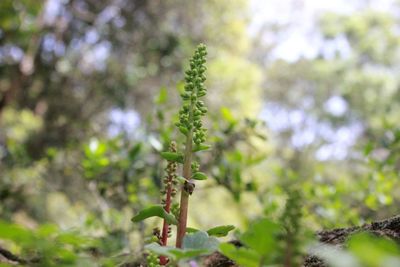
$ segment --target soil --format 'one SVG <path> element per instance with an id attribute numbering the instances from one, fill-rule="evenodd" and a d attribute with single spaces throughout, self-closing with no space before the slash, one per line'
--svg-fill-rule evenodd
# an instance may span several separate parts
<path id="1" fill-rule="evenodd" d="M 350 236 L 356 233 L 365 232 L 381 237 L 384 237 L 395 241 L 400 244 L 400 215 L 380 221 L 374 222 L 360 226 L 345 228 L 340 228 L 320 231 L 316 233 L 316 237 L 321 243 L 333 245 L 341 247 Z M 208 267 L 236 267 L 238 266 L 231 260 L 216 251 L 215 253 L 205 258 L 204 265 Z M 308 255 L 305 259 L 303 267 L 328 267 L 322 260 L 312 255 Z M 240 243 L 236 241 L 234 244 L 240 246 Z"/>

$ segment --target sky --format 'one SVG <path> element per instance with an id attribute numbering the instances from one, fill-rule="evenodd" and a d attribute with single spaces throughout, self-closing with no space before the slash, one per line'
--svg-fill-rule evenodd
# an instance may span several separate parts
<path id="1" fill-rule="evenodd" d="M 278 32 L 278 36 L 265 35 L 262 39 L 265 43 L 271 42 L 270 38 L 279 38 L 279 44 L 272 52 L 272 59 L 280 59 L 290 62 L 294 62 L 302 58 L 312 59 L 318 55 L 319 51 L 323 51 L 324 56 L 328 58 L 334 55 L 335 51 L 339 51 L 344 57 L 350 53 L 350 48 L 345 39 L 338 39 L 332 44 L 327 44 L 316 29 L 318 20 L 323 13 L 330 12 L 348 14 L 364 6 L 366 1 L 346 1 L 340 0 L 332 1 L 310 0 L 270 0 L 266 1 L 260 0 L 251 0 L 251 14 L 252 20 L 248 29 L 251 36 L 256 37 L 265 23 L 271 23 L 284 26 L 283 30 Z M 299 150 L 322 140 L 322 144 L 315 154 L 315 158 L 321 161 L 332 160 L 343 160 L 348 157 L 359 136 L 363 131 L 362 123 L 356 122 L 336 128 L 310 114 L 301 109 L 289 109 L 275 102 L 266 102 L 259 117 L 266 122 L 270 131 L 275 135 L 287 131 L 292 131 L 291 145 Z M 332 95 L 324 104 L 323 108 L 327 112 L 336 117 L 344 116 L 349 107 L 345 99 L 339 95 Z M 386 9 L 390 0 L 374 1 L 374 8 Z"/>
<path id="2" fill-rule="evenodd" d="M 275 23 L 279 25 L 286 25 L 286 31 L 280 32 L 280 44 L 274 52 L 276 58 L 283 59 L 290 62 L 295 61 L 301 57 L 309 58 L 316 57 L 318 50 L 325 50 L 329 49 L 315 30 L 316 22 L 320 15 L 326 12 L 330 12 L 348 14 L 357 10 L 368 7 L 377 10 L 385 11 L 390 10 L 394 0 L 336 0 L 332 1 L 316 0 L 251 0 L 250 4 L 251 20 L 249 28 L 249 33 L 253 36 L 257 34 L 264 23 Z M 339 41 L 338 45 L 341 50 L 345 52 L 347 48 L 346 43 Z M 269 35 L 264 42 L 268 42 Z"/>

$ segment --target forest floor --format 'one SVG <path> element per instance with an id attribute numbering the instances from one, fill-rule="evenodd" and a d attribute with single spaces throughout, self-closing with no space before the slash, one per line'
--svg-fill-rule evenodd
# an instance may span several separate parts
<path id="1" fill-rule="evenodd" d="M 335 246 L 339 248 L 344 246 L 346 240 L 352 235 L 357 233 L 366 232 L 380 237 L 384 237 L 395 241 L 400 244 L 400 215 L 391 218 L 362 225 L 363 226 L 357 226 L 346 228 L 340 228 L 329 230 L 323 230 L 316 233 L 317 239 L 323 244 L 327 244 Z M 203 264 L 207 267 L 238 267 L 234 262 L 218 252 L 216 252 L 204 258 Z M 28 265 L 40 262 L 38 259 L 28 260 L 23 259 L 0 247 L 0 263 L 7 263 L 11 265 Z M 319 258 L 313 255 L 308 255 L 304 261 L 303 267 L 327 267 L 327 265 Z M 143 263 L 132 263 L 124 266 L 143 266 Z M 243 246 L 237 241 L 230 242 L 237 246 Z"/>
<path id="2" fill-rule="evenodd" d="M 357 233 L 366 232 L 380 237 L 384 237 L 395 241 L 400 244 L 400 215 L 391 218 L 362 225 L 363 226 L 358 226 L 346 228 L 340 228 L 329 230 L 323 230 L 316 233 L 318 240 L 323 244 L 327 244 L 342 247 L 347 239 L 352 235 Z M 236 267 L 237 265 L 232 261 L 218 252 L 216 252 L 204 259 L 205 266 L 210 267 Z M 317 257 L 309 254 L 304 261 L 303 267 L 328 267 L 322 260 Z M 236 245 L 241 245 L 237 241 Z"/>

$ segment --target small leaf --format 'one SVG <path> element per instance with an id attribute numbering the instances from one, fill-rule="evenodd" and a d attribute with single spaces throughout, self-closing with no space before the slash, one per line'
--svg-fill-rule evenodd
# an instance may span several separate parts
<path id="1" fill-rule="evenodd" d="M 249 157 L 246 161 L 247 166 L 256 165 L 260 163 L 266 159 L 267 157 L 267 155 L 263 154 L 259 155 L 257 155 L 253 157 Z"/>
<path id="2" fill-rule="evenodd" d="M 227 235 L 228 233 L 234 229 L 235 229 L 235 226 L 231 225 L 221 225 L 223 226 L 218 226 L 207 230 L 208 235 L 210 236 L 223 237 Z"/>
<path id="3" fill-rule="evenodd" d="M 222 116 L 224 120 L 232 124 L 235 124 L 237 122 L 231 111 L 231 110 L 226 107 L 222 107 L 220 111 Z"/>
<path id="4" fill-rule="evenodd" d="M 219 248 L 222 253 L 223 254 L 234 261 L 241 266 L 252 267 L 256 267 L 260 266 L 261 257 L 256 251 L 246 248 L 242 247 L 238 248 L 233 245 L 234 244 L 227 243 L 223 243 L 222 245 L 221 243 Z"/>
<path id="5" fill-rule="evenodd" d="M 366 156 L 370 155 L 370 153 L 374 150 L 374 146 L 373 142 L 369 142 L 364 148 L 364 156 Z"/>
<path id="6" fill-rule="evenodd" d="M 140 143 L 138 143 L 129 150 L 129 159 L 132 161 L 136 159 L 140 152 L 142 147 L 142 144 Z"/>
<path id="7" fill-rule="evenodd" d="M 195 228 L 189 227 L 186 228 L 186 233 L 194 233 L 200 230 Z"/>
<path id="8" fill-rule="evenodd" d="M 166 212 L 162 206 L 160 205 L 155 205 L 149 207 L 142 210 L 136 215 L 132 218 L 132 222 L 137 222 L 141 221 L 150 217 L 158 217 L 162 218 L 166 220 L 168 224 L 172 224 L 177 225 L 178 222 L 174 216 Z"/>
<path id="9" fill-rule="evenodd" d="M 161 87 L 163 88 L 160 88 L 159 94 L 156 96 L 155 101 L 156 104 L 161 104 L 165 103 L 168 99 L 168 92 L 166 87 Z"/>
<path id="10" fill-rule="evenodd" d="M 172 152 L 161 152 L 161 156 L 165 159 L 169 161 L 175 161 L 173 162 L 183 163 L 184 158 L 183 155 L 184 154 Z"/>
<path id="11" fill-rule="evenodd" d="M 176 179 L 182 184 L 183 184 L 188 180 L 182 176 L 176 176 Z"/>
<path id="12" fill-rule="evenodd" d="M 207 178 L 206 174 L 205 174 L 202 172 L 197 172 L 192 175 L 192 179 L 199 180 L 206 180 Z"/>
<path id="13" fill-rule="evenodd" d="M 270 252 L 275 249 L 276 243 L 276 237 L 281 233 L 282 229 L 279 225 L 267 219 L 262 219 L 257 221 L 250 225 L 249 229 L 240 237 L 240 241 L 241 241 L 248 247 L 255 250 L 262 255 L 266 255 Z"/>
<path id="14" fill-rule="evenodd" d="M 197 152 L 207 150 L 211 148 L 211 146 L 210 145 L 200 144 L 201 145 L 196 145 L 193 150 L 193 152 Z"/>

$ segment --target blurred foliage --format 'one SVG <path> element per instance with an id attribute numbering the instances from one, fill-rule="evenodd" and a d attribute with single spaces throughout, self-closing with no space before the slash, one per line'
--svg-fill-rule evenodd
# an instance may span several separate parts
<path id="1" fill-rule="evenodd" d="M 308 215 L 311 224 L 322 224 L 326 227 L 361 223 L 372 218 L 389 216 L 396 213 L 396 207 L 399 202 L 399 187 L 396 145 L 397 118 L 400 111 L 398 103 L 400 82 L 397 72 L 399 64 L 399 35 L 396 29 L 400 23 L 391 10 L 379 11 L 371 8 L 366 4 L 349 14 L 326 13 L 318 17 L 315 32 L 321 39 L 323 43 L 315 57 L 301 57 L 295 61 L 275 60 L 266 66 L 265 96 L 267 100 L 266 108 L 277 117 L 287 121 L 274 132 L 274 153 L 270 158 L 270 169 L 277 169 L 276 179 L 282 175 L 280 169 L 290 169 L 301 181 L 305 195 Z M 398 4 L 392 2 L 392 9 L 398 8 Z M 333 102 L 334 108 L 329 107 Z M 279 47 L 279 43 L 273 45 Z"/>

